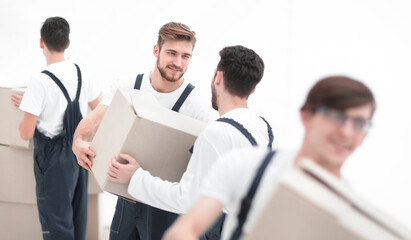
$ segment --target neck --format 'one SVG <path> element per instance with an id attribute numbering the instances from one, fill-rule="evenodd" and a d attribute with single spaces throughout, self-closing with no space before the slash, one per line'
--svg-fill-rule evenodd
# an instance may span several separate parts
<path id="1" fill-rule="evenodd" d="M 304 159 L 309 159 L 313 161 L 317 164 L 322 167 L 327 171 L 334 176 L 339 179 L 341 179 L 341 166 L 338 167 L 329 163 L 329 160 L 322 159 L 319 155 L 314 153 L 311 149 L 313 147 L 309 147 L 304 141 L 296 157 L 294 162 L 294 166 L 298 166 L 300 162 Z"/>
<path id="2" fill-rule="evenodd" d="M 46 55 L 46 59 L 47 65 L 50 65 L 55 63 L 60 62 L 65 60 L 64 53 L 65 52 L 50 52 L 50 53 Z"/>
<path id="3" fill-rule="evenodd" d="M 157 68 L 156 66 L 155 70 L 150 73 L 150 82 L 153 88 L 158 92 L 163 93 L 167 93 L 172 92 L 176 90 L 183 84 L 184 80 L 184 78 L 181 78 L 174 82 L 170 81 L 167 80 L 163 78 Z"/>
<path id="4" fill-rule="evenodd" d="M 223 96 L 218 100 L 219 104 L 218 109 L 219 115 L 221 116 L 228 112 L 238 108 L 248 108 L 247 100 L 246 98 L 242 98 L 228 94 L 224 96 Z"/>

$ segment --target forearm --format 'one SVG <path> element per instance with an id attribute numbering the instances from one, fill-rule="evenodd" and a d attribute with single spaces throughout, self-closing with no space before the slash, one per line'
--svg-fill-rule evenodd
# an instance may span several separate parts
<path id="1" fill-rule="evenodd" d="M 24 140 L 28 140 L 32 138 L 36 127 L 36 124 L 38 117 L 29 113 L 25 112 L 23 116 L 23 118 L 20 123 L 19 126 L 20 137 Z"/>
<path id="2" fill-rule="evenodd" d="M 185 240 L 198 239 L 218 218 L 220 216 L 223 205 L 220 201 L 213 198 L 207 197 L 200 197 L 196 203 L 192 207 L 187 214 L 181 215 L 178 219 L 167 231 L 164 236 L 163 240 Z"/>
<path id="3" fill-rule="evenodd" d="M 90 156 L 95 158 L 95 153 L 91 150 L 90 145 L 91 147 L 91 142 L 94 136 L 107 109 L 107 106 L 100 105 L 94 110 L 85 118 L 81 121 L 77 127 L 73 137 L 73 144 L 72 149 L 74 154 L 76 155 L 78 164 L 89 171 L 92 164 L 92 160 L 91 162 Z"/>
<path id="4" fill-rule="evenodd" d="M 174 182 L 164 181 L 157 177 L 152 176 L 149 172 L 142 169 L 138 169 L 134 174 L 130 182 L 128 190 L 129 194 L 143 202 L 154 207 L 173 212 L 180 214 L 181 213 L 185 213 L 188 209 L 190 205 L 190 196 L 188 192 L 184 187 L 184 185 L 178 182 Z"/>
<path id="5" fill-rule="evenodd" d="M 86 141 L 91 142 L 95 134 L 108 107 L 103 105 L 99 105 L 85 118 L 83 118 L 77 127 L 73 137 L 73 142 L 74 142 L 79 139 L 83 141 Z"/>
<path id="6" fill-rule="evenodd" d="M 181 215 L 178 219 L 165 233 L 162 239 L 163 240 L 193 240 L 198 239 L 198 237 L 193 227 L 192 222 L 187 219 L 185 215 Z"/>

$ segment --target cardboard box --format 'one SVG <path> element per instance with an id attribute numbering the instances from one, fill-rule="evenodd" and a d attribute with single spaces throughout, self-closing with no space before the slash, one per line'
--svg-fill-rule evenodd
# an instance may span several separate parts
<path id="1" fill-rule="evenodd" d="M 89 196 L 91 194 L 95 195 L 96 194 L 104 192 L 98 184 L 96 180 L 93 175 L 94 174 L 89 173 L 88 182 L 88 192 Z"/>
<path id="2" fill-rule="evenodd" d="M 0 145 L 0 165 L 2 166 L 0 169 L 0 201 L 32 204 L 36 203 L 36 199 L 35 186 L 36 186 L 33 167 L 33 150 Z M 89 174 L 89 179 L 88 194 L 95 194 L 103 192 L 92 175 Z"/>
<path id="3" fill-rule="evenodd" d="M 31 239 L 29 240 L 43 239 L 42 236 L 41 226 L 38 215 L 37 204 L 28 204 L 5 202 L 0 201 L 0 231 L 2 239 L 12 240 Z M 99 217 L 99 194 L 88 195 L 88 218 L 86 239 L 91 240 L 98 240 L 102 234 L 103 227 Z"/>
<path id="4" fill-rule="evenodd" d="M 96 240 L 100 239 L 102 232 L 103 227 L 102 222 L 100 219 L 99 208 L 100 202 L 99 198 L 99 194 L 90 194 L 92 195 L 88 195 L 88 215 L 87 228 L 87 232 L 86 239 L 89 240 Z"/>
<path id="5" fill-rule="evenodd" d="M 24 94 L 24 88 L 16 88 L 0 87 L 0 112 L 2 113 L 0 116 L 0 144 L 16 146 L 26 148 L 33 148 L 32 141 L 25 141 L 21 139 L 19 131 L 19 124 L 23 118 L 24 112 L 15 107 L 11 101 L 11 97 L 12 93 Z"/>
<path id="6" fill-rule="evenodd" d="M 331 239 L 336 240 L 379 239 L 383 240 L 398 239 L 411 239 L 411 232 L 400 224 L 357 197 L 350 189 L 327 172 L 309 160 L 302 162 L 302 170 L 293 170 L 283 179 L 251 231 L 244 239 L 280 239 L 295 240 L 305 239 L 326 240 Z"/>
<path id="7" fill-rule="evenodd" d="M 36 204 L 35 181 L 33 166 L 33 150 L 20 148 L 16 148 L 2 145 L 0 145 L 0 166 L 1 164 L 0 173 L 0 201 L 31 204 Z"/>
<path id="8" fill-rule="evenodd" d="M 1 239 L 14 240 L 30 239 L 31 240 L 42 240 L 42 232 L 40 223 L 36 204 L 27 204 L 17 203 L 1 202 L 0 200 L 0 227 Z"/>
<path id="9" fill-rule="evenodd" d="M 135 200 L 127 191 L 128 185 L 112 182 L 107 179 L 106 174 L 110 159 L 114 156 L 119 157 L 119 153 L 125 153 L 129 154 L 138 160 L 143 169 L 148 170 L 153 175 L 169 181 L 179 181 L 186 168 L 191 155 L 189 151 L 197 137 L 207 124 L 200 121 L 186 116 L 165 108 L 160 105 L 152 94 L 143 91 L 135 90 L 119 90 L 115 95 L 111 104 L 106 113 L 92 142 L 92 149 L 96 152 L 96 157 L 93 161 L 93 165 L 92 170 L 97 181 L 103 190 L 130 199 Z"/>

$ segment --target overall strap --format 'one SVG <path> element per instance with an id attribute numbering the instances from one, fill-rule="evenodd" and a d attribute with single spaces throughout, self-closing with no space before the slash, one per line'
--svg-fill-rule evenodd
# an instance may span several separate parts
<path id="1" fill-rule="evenodd" d="M 74 64 L 76 68 L 77 72 L 78 80 L 78 84 L 77 89 L 76 96 L 74 101 L 78 101 L 80 96 L 81 89 L 82 83 L 82 78 L 80 69 L 78 65 L 76 64 Z"/>
<path id="2" fill-rule="evenodd" d="M 63 93 L 68 103 L 72 102 L 71 101 L 71 100 L 68 93 L 66 89 L 59 79 L 52 73 L 46 70 L 45 70 L 41 72 L 47 75 L 56 83 Z M 78 81 L 78 85 L 75 100 L 73 101 L 78 101 L 81 89 L 81 73 L 79 67 L 75 64 L 77 71 Z"/>
<path id="3" fill-rule="evenodd" d="M 274 138 L 274 137 L 271 126 L 270 125 L 265 119 L 266 118 L 264 118 L 260 116 L 260 117 L 267 125 L 269 140 L 268 146 L 271 150 L 272 146 L 272 145 Z"/>
<path id="4" fill-rule="evenodd" d="M 224 122 L 225 122 L 233 126 L 239 130 L 249 141 L 252 145 L 253 146 L 257 146 L 257 143 L 255 139 L 252 135 L 243 125 L 232 119 L 228 118 L 220 118 L 215 121 Z"/>
<path id="5" fill-rule="evenodd" d="M 172 108 L 172 110 L 178 112 L 180 108 L 188 96 L 195 87 L 195 86 L 190 83 L 186 86 L 186 87 L 182 94 L 181 94 L 179 98 L 175 104 Z"/>
<path id="6" fill-rule="evenodd" d="M 138 74 L 136 78 L 135 85 L 134 84 L 134 89 L 135 89 L 139 90 L 141 86 L 143 77 L 143 74 Z"/>
<path id="7" fill-rule="evenodd" d="M 257 172 L 249 189 L 246 196 L 242 199 L 240 210 L 238 214 L 238 223 L 230 239 L 231 240 L 238 240 L 242 234 L 243 228 L 244 223 L 246 222 L 249 211 L 254 197 L 259 185 L 263 175 L 268 165 L 273 158 L 276 152 L 274 151 L 270 151 L 265 157 L 263 161 L 259 167 Z"/>

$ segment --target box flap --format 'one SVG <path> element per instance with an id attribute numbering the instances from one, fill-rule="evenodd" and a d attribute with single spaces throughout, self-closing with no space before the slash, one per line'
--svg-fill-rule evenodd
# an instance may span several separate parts
<path id="1" fill-rule="evenodd" d="M 187 116 L 166 108 L 162 107 L 158 102 L 153 95 L 148 92 L 136 90 L 131 90 L 131 98 L 132 104 L 138 117 L 148 119 L 159 124 L 182 131 L 192 135 L 198 136 L 205 127 L 205 123 L 196 119 Z"/>
<path id="2" fill-rule="evenodd" d="M 285 175 L 281 182 L 262 212 L 246 239 L 288 239 L 292 240 L 303 239 L 316 239 L 320 240 L 333 239 L 348 239 L 352 240 L 361 239 L 411 239 L 408 231 L 390 218 L 381 218 L 377 216 L 382 213 L 370 206 L 365 207 L 365 201 L 363 204 L 350 189 L 316 164 L 309 160 L 303 160 L 301 164 L 301 169 L 294 169 Z"/>

